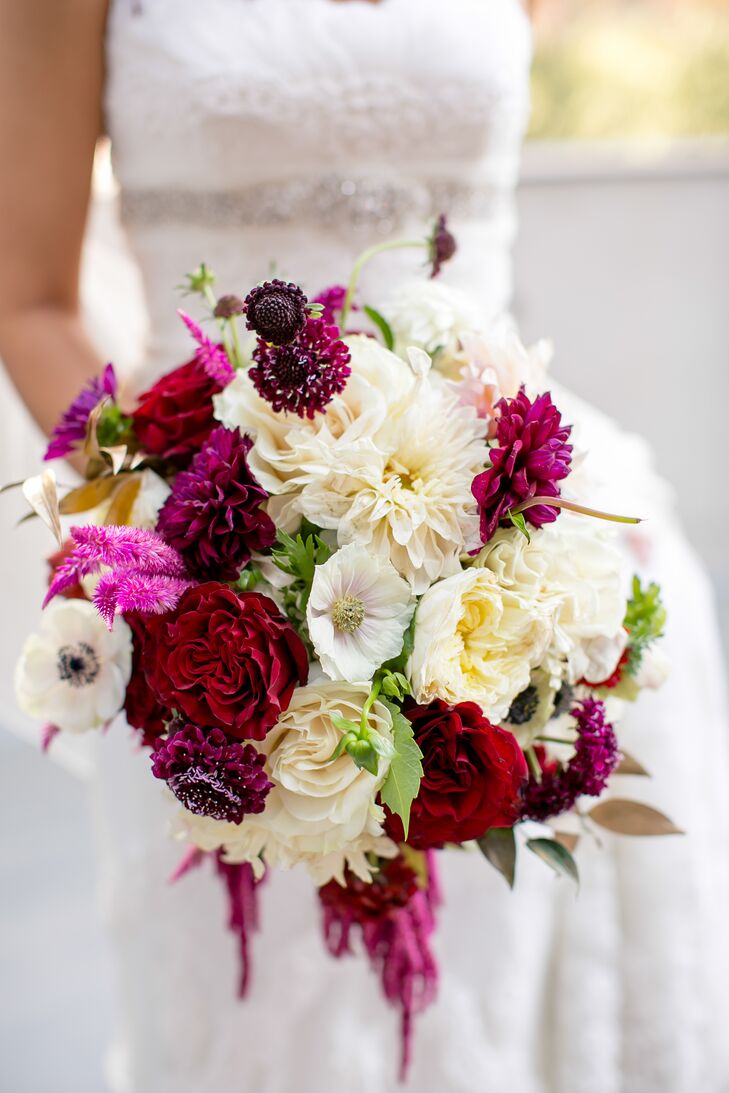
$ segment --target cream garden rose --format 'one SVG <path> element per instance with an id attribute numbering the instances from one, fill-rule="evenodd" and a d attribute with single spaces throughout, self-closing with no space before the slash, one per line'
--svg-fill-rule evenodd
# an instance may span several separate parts
<path id="1" fill-rule="evenodd" d="M 202 850 L 223 849 L 230 861 L 253 861 L 262 855 L 266 865 L 290 868 L 302 862 L 308 866 L 319 885 L 335 877 L 343 884 L 345 866 L 364 879 L 370 880 L 369 851 L 389 856 L 397 850 L 383 832 L 384 811 L 374 800 L 387 774 L 389 762 L 380 755 L 378 776 L 358 767 L 346 752 L 333 762 L 329 760 L 344 732 L 331 719 L 336 714 L 358 721 L 370 687 L 321 679 L 295 690 L 289 707 L 263 741 L 255 744 L 267 757 L 265 770 L 274 785 L 267 798 L 265 813 L 246 818 L 241 825 L 229 824 L 187 814 L 179 821 L 185 832 Z M 392 718 L 385 704 L 376 700 L 370 712 L 369 727 L 390 741 L 392 737 Z"/>
<path id="2" fill-rule="evenodd" d="M 416 613 L 414 649 L 407 669 L 417 702 L 424 703 L 438 697 L 450 703 L 474 701 L 481 707 L 488 718 L 496 723 L 505 719 L 513 700 L 529 685 L 531 669 L 540 664 L 550 641 L 552 629 L 549 613 L 534 597 L 501 587 L 494 573 L 482 568 L 470 568 L 435 584 L 422 597 Z"/>
<path id="3" fill-rule="evenodd" d="M 614 532 L 585 517 L 563 513 L 557 522 L 532 532 L 530 543 L 517 529 L 500 529 L 475 560 L 474 566 L 490 569 L 503 587 L 538 602 L 552 618 L 552 632 L 546 662 L 555 679 L 565 678 L 572 684 L 583 678 L 596 683 L 612 675 L 625 648 L 627 636 L 623 626 L 629 573 Z"/>

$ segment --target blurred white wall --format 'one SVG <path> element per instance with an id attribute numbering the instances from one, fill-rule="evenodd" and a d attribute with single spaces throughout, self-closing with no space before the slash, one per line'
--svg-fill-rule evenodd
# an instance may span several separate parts
<path id="1" fill-rule="evenodd" d="M 561 381 L 652 442 L 662 474 L 674 485 L 687 532 L 709 567 L 719 597 L 725 641 L 729 647 L 729 490 L 725 476 L 729 445 L 729 140 L 654 145 L 527 144 L 519 198 L 521 225 L 516 252 L 516 310 L 526 341 L 549 335 L 557 348 L 552 370 Z"/>

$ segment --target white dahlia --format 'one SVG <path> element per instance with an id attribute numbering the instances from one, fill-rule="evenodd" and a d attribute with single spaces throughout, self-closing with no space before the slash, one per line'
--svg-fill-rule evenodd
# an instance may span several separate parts
<path id="1" fill-rule="evenodd" d="M 484 315 L 471 298 L 452 286 L 436 280 L 408 281 L 397 287 L 382 304 L 380 309 L 390 325 L 395 337 L 397 352 L 404 356 L 409 348 L 414 346 L 431 353 L 448 344 L 462 332 L 481 328 L 484 323 Z"/>
<path id="2" fill-rule="evenodd" d="M 67 732 L 80 733 L 103 726 L 121 710 L 131 673 L 132 639 L 129 625 L 118 616 L 110 633 L 93 604 L 81 599 L 59 599 L 52 602 L 44 613 L 39 630 L 27 639 L 15 671 L 15 686 L 18 705 L 28 716 L 44 720 Z"/>
<path id="3" fill-rule="evenodd" d="M 505 719 L 513 701 L 529 684 L 532 669 L 541 664 L 552 634 L 550 618 L 535 596 L 515 592 L 501 586 L 494 574 L 487 569 L 470 568 L 437 583 L 426 592 L 419 604 L 416 616 L 414 649 L 407 669 L 416 700 L 424 704 L 438 697 L 450 703 L 475 701 L 491 721 L 499 722 Z"/>
<path id="4" fill-rule="evenodd" d="M 323 670 L 331 679 L 348 681 L 352 683 L 368 681 L 380 665 L 398 655 L 402 647 L 403 637 L 414 612 L 415 602 L 410 586 L 395 570 L 388 561 L 352 543 L 340 549 L 323 564 L 316 567 L 307 609 L 307 622 L 310 636 Z"/>
<path id="5" fill-rule="evenodd" d="M 417 595 L 425 591 L 433 581 L 460 571 L 460 554 L 479 546 L 477 510 L 471 491 L 472 480 L 488 459 L 483 426 L 472 409 L 461 405 L 437 375 L 422 377 L 411 397 L 392 410 L 391 415 L 374 439 L 381 454 L 379 462 L 356 477 L 340 478 L 335 486 L 348 502 L 337 529 L 340 543 L 354 542 L 391 561 L 396 570 L 411 584 Z M 316 521 L 315 506 L 306 514 Z"/>

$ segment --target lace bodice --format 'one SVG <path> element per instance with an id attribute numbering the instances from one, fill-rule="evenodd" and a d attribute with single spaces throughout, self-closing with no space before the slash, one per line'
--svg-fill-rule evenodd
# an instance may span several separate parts
<path id="1" fill-rule="evenodd" d="M 510 290 L 509 252 L 513 230 L 512 201 L 520 144 L 528 109 L 529 26 L 518 0 L 386 0 L 378 5 L 307 0 L 113 0 L 108 31 L 107 119 L 122 196 L 122 215 L 142 269 L 152 321 L 151 369 L 168 368 L 186 340 L 175 324 L 175 288 L 184 273 L 204 258 L 215 270 L 226 290 L 243 290 L 276 268 L 314 291 L 346 275 L 355 253 L 374 239 L 422 230 L 434 213 L 448 211 L 462 246 L 449 274 L 453 281 L 468 281 L 490 312 L 505 306 Z M 411 256 L 379 265 L 376 278 L 399 277 L 419 261 Z"/>

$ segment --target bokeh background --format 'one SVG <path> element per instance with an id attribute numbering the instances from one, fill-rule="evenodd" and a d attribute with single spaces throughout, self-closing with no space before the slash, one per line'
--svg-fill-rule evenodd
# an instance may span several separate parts
<path id="1" fill-rule="evenodd" d="M 532 118 L 519 193 L 520 229 L 515 258 L 515 307 L 526 341 L 549 335 L 556 345 L 554 369 L 557 378 L 651 441 L 662 474 L 672 483 L 689 536 L 710 569 L 726 642 L 729 646 L 729 494 L 724 481 L 729 380 L 729 0 L 536 0 Z M 0 1088 L 12 1093 L 96 1093 L 104 1088 L 101 1060 L 112 1024 L 112 970 L 96 912 L 93 839 L 84 753 L 55 746 L 55 763 L 39 755 L 33 730 L 13 708 L 11 663 L 4 654 L 0 666 L 0 727 L 0 760 L 3 770 L 0 804 L 2 899 L 0 906 Z M 89 323 L 102 347 L 109 313 L 122 305 L 133 317 L 139 289 L 117 226 L 107 147 L 101 146 L 86 258 L 84 293 Z M 48 533 L 30 525 L 13 529 L 24 508 L 18 495 L 0 495 L 0 532 L 24 537 L 29 561 L 23 571 L 4 575 L 3 653 L 19 646 L 29 627 L 26 606 L 39 598 Z M 0 484 L 34 472 L 42 447 L 5 376 L 0 371 Z M 134 319 L 116 359 L 135 353 L 143 328 Z"/>

